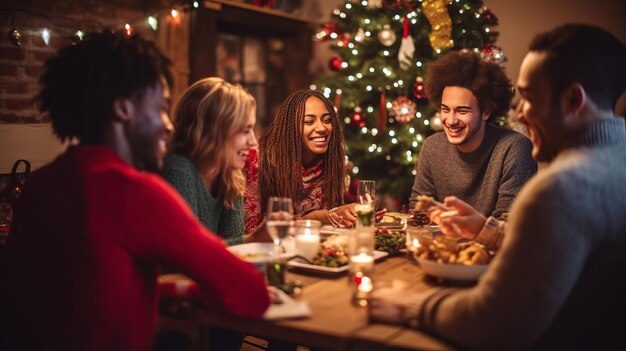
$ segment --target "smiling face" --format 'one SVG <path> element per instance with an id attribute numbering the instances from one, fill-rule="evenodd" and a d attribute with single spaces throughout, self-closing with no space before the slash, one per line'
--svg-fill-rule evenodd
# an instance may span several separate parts
<path id="1" fill-rule="evenodd" d="M 134 115 L 129 119 L 126 131 L 126 136 L 131 149 L 133 164 L 136 168 L 144 170 L 156 172 L 160 170 L 162 166 L 162 162 L 166 151 L 166 140 L 173 130 L 173 126 L 168 115 L 170 94 L 168 85 L 164 82 L 158 84 L 154 87 L 148 88 L 143 98 L 133 103 Z"/>
<path id="2" fill-rule="evenodd" d="M 309 97 L 306 101 L 303 128 L 303 142 L 302 159 L 305 164 L 310 163 L 318 155 L 325 154 L 328 148 L 333 129 L 332 121 L 332 117 L 328 109 L 323 101 L 316 97 Z"/>
<path id="3" fill-rule="evenodd" d="M 254 131 L 254 126 L 256 122 L 256 114 L 253 108 L 249 113 L 244 126 L 229 138 L 227 142 L 229 163 L 234 169 L 244 169 L 246 159 L 250 148 L 257 145 L 257 142 Z"/>
<path id="4" fill-rule="evenodd" d="M 546 53 L 530 52 L 526 56 L 521 66 L 517 86 L 522 98 L 517 107 L 517 119 L 527 127 L 533 146 L 532 157 L 539 162 L 545 162 L 550 161 L 555 157 L 564 141 L 567 129 L 564 123 L 563 115 L 558 102 L 554 96 L 549 82 L 540 71 L 546 58 Z"/>
<path id="5" fill-rule="evenodd" d="M 443 91 L 440 108 L 440 118 L 449 142 L 457 147 L 460 152 L 466 153 L 476 150 L 480 145 L 484 137 L 486 121 L 490 115 L 485 112 L 481 113 L 477 100 L 471 90 L 462 87 L 454 86 L 446 86 Z"/>

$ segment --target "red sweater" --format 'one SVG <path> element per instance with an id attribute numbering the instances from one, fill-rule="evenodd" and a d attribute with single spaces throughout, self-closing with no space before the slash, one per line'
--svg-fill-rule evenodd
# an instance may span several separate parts
<path id="1" fill-rule="evenodd" d="M 63 155 L 30 177 L 16 209 L 14 221 L 3 261 L 0 266 L 0 349 L 99 350 L 146 350 L 151 348 L 156 324 L 157 282 L 158 266 L 162 264 L 182 272 L 197 281 L 211 307 L 242 316 L 260 317 L 270 303 L 262 276 L 249 264 L 242 261 L 227 251 L 219 239 L 199 224 L 178 194 L 157 176 L 140 172 L 126 164 L 106 146 L 80 146 L 71 148 Z"/>

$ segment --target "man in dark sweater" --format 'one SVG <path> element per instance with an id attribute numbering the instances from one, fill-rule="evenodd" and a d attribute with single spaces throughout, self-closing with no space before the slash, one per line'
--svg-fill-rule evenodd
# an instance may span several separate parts
<path id="1" fill-rule="evenodd" d="M 441 201 L 447 196 L 453 195 L 469 203 L 483 214 L 499 217 L 508 210 L 519 189 L 537 170 L 537 165 L 531 156 L 532 144 L 526 137 L 509 129 L 499 128 L 487 123 L 508 112 L 513 94 L 510 82 L 500 67 L 496 64 L 481 60 L 477 55 L 465 52 L 451 52 L 429 66 L 425 89 L 431 104 L 439 109 L 444 131 L 433 135 L 424 142 L 416 168 L 416 175 L 409 204 L 413 209 L 418 195 L 427 195 Z"/>

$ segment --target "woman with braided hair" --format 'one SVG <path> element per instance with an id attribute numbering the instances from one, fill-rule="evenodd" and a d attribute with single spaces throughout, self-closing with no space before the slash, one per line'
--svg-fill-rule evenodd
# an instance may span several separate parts
<path id="1" fill-rule="evenodd" d="M 259 140 L 259 152 L 254 148 L 250 150 L 244 171 L 246 175 L 246 191 L 244 197 L 245 232 L 252 232 L 262 224 L 268 198 L 272 196 L 288 197 L 293 199 L 295 214 L 303 218 L 319 220 L 323 223 L 349 227 L 356 221 L 354 204 L 343 205 L 345 155 L 342 130 L 339 119 L 331 102 L 320 93 L 312 90 L 300 90 L 290 95 L 281 105 L 272 122 Z"/>

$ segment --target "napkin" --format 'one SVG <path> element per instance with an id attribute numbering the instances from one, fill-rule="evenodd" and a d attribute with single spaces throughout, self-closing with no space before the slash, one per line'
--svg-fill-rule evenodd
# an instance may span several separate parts
<path id="1" fill-rule="evenodd" d="M 268 286 L 268 290 L 275 295 L 274 301 L 281 301 L 281 303 L 273 302 L 262 317 L 267 320 L 273 320 L 293 318 L 303 318 L 310 317 L 311 313 L 308 304 L 304 301 L 299 301 L 294 299 L 281 290 L 271 286 Z"/>

